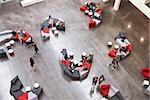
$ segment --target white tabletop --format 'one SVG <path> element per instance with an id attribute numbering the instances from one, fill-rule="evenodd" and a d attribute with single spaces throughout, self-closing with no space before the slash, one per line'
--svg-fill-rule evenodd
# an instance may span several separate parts
<path id="1" fill-rule="evenodd" d="M 10 44 L 8 41 L 6 44 L 5 42 L 5 46 L 8 46 L 6 47 L 10 46 Z"/>
<path id="2" fill-rule="evenodd" d="M 53 32 L 56 34 L 59 32 L 56 30 Z"/>
<path id="3" fill-rule="evenodd" d="M 13 49 L 9 49 L 8 52 L 9 53 L 13 53 Z"/>
<path id="4" fill-rule="evenodd" d="M 38 100 L 38 96 L 32 92 L 28 92 L 28 100 Z"/>
<path id="5" fill-rule="evenodd" d="M 53 27 L 52 30 L 56 30 L 56 27 Z"/>
<path id="6" fill-rule="evenodd" d="M 31 92 L 31 86 L 27 86 L 26 88 L 25 86 L 25 91 L 29 92 L 30 90 Z"/>
<path id="7" fill-rule="evenodd" d="M 34 85 L 34 88 L 39 88 L 40 87 L 39 83 L 34 83 L 33 87 Z"/>

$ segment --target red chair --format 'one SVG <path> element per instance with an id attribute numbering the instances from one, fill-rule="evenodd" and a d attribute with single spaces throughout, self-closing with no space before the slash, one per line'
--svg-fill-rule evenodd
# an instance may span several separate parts
<path id="1" fill-rule="evenodd" d="M 147 79 L 150 78 L 150 68 L 144 68 L 141 70 L 141 75 L 142 73 L 143 77 Z"/>
<path id="2" fill-rule="evenodd" d="M 84 11 L 88 9 L 84 6 L 81 6 L 80 9 L 80 11 L 84 12 L 86 12 Z"/>
<path id="3" fill-rule="evenodd" d="M 89 28 L 93 28 L 96 27 L 96 22 L 91 19 L 90 18 L 89 24 Z"/>
<path id="4" fill-rule="evenodd" d="M 22 41 L 25 42 L 30 36 L 31 35 L 27 32 L 24 33 L 26 34 L 22 37 Z"/>
<path id="5" fill-rule="evenodd" d="M 116 58 L 117 50 L 116 49 L 112 49 L 108 54 L 108 56 L 112 58 Z"/>
<path id="6" fill-rule="evenodd" d="M 130 43 L 127 47 L 129 52 L 131 52 L 133 48 L 131 44 Z"/>
<path id="7" fill-rule="evenodd" d="M 44 28 L 43 31 L 45 33 L 49 33 L 49 28 Z"/>
<path id="8" fill-rule="evenodd" d="M 67 60 L 61 60 L 61 63 L 67 66 L 70 66 L 71 64 L 71 62 Z"/>
<path id="9" fill-rule="evenodd" d="M 100 94 L 105 97 L 107 97 L 109 93 L 110 87 L 110 85 L 101 85 L 100 88 Z"/>
<path id="10" fill-rule="evenodd" d="M 18 97 L 18 100 L 28 100 L 28 94 L 27 93 L 23 93 L 22 95 Z"/>
<path id="11" fill-rule="evenodd" d="M 90 70 L 92 65 L 93 64 L 89 63 L 85 65 L 87 68 L 89 72 Z"/>

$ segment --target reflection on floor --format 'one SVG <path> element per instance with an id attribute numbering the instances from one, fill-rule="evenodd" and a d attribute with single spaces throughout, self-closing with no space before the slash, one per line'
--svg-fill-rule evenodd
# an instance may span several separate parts
<path id="1" fill-rule="evenodd" d="M 34 58 L 37 71 L 32 71 L 29 63 L 29 59 L 33 54 L 34 52 L 32 48 L 27 48 L 18 43 L 14 49 L 15 53 L 15 57 L 9 57 L 9 60 L 0 63 L 0 100 L 13 100 L 9 93 L 10 81 L 14 76 L 18 75 L 25 86 L 31 85 L 35 82 L 40 83 L 43 88 L 44 94 L 41 98 L 41 100 L 100 100 L 102 96 L 98 93 L 95 92 L 92 98 L 89 93 L 91 86 L 91 82 L 93 74 L 100 75 L 104 74 L 107 82 L 113 85 L 119 89 L 125 99 L 126 100 L 148 100 L 148 96 L 143 94 L 142 86 L 142 82 L 143 78 L 140 73 L 141 67 L 149 67 L 149 33 L 148 26 L 149 22 L 147 18 L 131 4 L 126 0 L 122 0 L 121 8 L 118 12 L 112 11 L 113 0 L 110 3 L 102 4 L 104 11 L 104 19 L 103 23 L 94 29 L 89 30 L 87 25 L 88 17 L 81 13 L 79 9 L 81 4 L 79 0 L 44 0 L 46 1 L 35 5 L 24 8 L 20 6 L 19 2 L 14 1 L 0 5 L 0 30 L 12 29 L 16 30 L 25 30 L 31 33 L 40 50 L 40 55 Z M 79 56 L 83 51 L 92 52 L 94 53 L 94 61 L 90 72 L 88 78 L 80 82 L 73 81 L 67 80 L 63 77 L 60 66 L 58 62 L 60 52 L 63 48 L 67 48 L 72 51 Z M 106 66 L 112 61 L 107 55 L 109 50 L 107 47 L 107 41 L 112 40 L 115 44 L 114 38 L 120 31 L 127 32 L 129 37 L 130 42 L 133 44 L 133 53 L 124 60 L 119 63 L 119 69 L 115 71 L 109 70 Z M 55 17 L 60 17 L 64 19 L 67 24 L 66 32 L 62 32 L 56 39 L 53 35 L 49 42 L 42 42 L 40 35 L 39 26 L 41 21 L 45 19 L 48 14 L 50 14 Z M 142 37 L 145 40 L 140 41 Z"/>

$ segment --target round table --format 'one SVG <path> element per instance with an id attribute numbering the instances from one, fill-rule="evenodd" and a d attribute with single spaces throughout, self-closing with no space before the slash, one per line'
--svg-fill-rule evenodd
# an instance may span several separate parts
<path id="1" fill-rule="evenodd" d="M 56 29 L 54 32 L 55 37 L 56 36 L 58 36 L 58 31 Z"/>
<path id="2" fill-rule="evenodd" d="M 9 51 L 10 48 L 11 50 L 11 46 L 9 42 L 5 43 L 5 45 Z"/>
<path id="3" fill-rule="evenodd" d="M 110 47 L 114 44 L 110 41 L 109 40 L 107 44 L 108 46 L 109 47 Z"/>
<path id="4" fill-rule="evenodd" d="M 88 15 L 89 11 L 90 10 L 85 10 L 85 14 Z"/>
<path id="5" fill-rule="evenodd" d="M 74 53 L 72 52 L 69 53 L 70 59 L 73 59 L 74 57 Z"/>
<path id="6" fill-rule="evenodd" d="M 14 40 L 10 40 L 9 44 L 10 42 L 10 45 L 14 45 L 15 43 L 15 41 Z"/>
<path id="7" fill-rule="evenodd" d="M 88 15 L 91 16 L 94 14 L 91 12 L 89 12 Z"/>
<path id="8" fill-rule="evenodd" d="M 10 55 L 11 56 L 15 55 L 14 54 L 14 53 L 13 49 L 9 49 L 8 52 Z"/>
<path id="9" fill-rule="evenodd" d="M 119 45 L 114 45 L 114 47 L 117 51 L 119 49 Z"/>
<path id="10" fill-rule="evenodd" d="M 56 27 L 53 27 L 52 30 L 53 34 L 56 30 Z"/>

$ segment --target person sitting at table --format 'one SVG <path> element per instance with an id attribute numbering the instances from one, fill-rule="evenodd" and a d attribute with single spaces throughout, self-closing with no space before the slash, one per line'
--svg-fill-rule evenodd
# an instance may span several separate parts
<path id="1" fill-rule="evenodd" d="M 50 28 L 51 26 L 48 21 L 43 21 L 45 22 L 41 23 L 40 28 L 41 26 L 41 30 L 43 30 L 45 28 Z"/>
<path id="2" fill-rule="evenodd" d="M 11 33 L 13 34 L 13 35 L 12 39 L 16 41 L 19 41 L 17 37 L 16 39 L 16 35 L 19 34 L 17 32 L 13 30 Z"/>
<path id="3" fill-rule="evenodd" d="M 122 36 L 121 41 L 124 42 L 126 38 L 124 36 L 123 38 Z"/>
<path id="4" fill-rule="evenodd" d="M 125 52 L 125 54 L 128 50 L 128 47 L 126 46 L 127 47 L 122 47 L 118 50 L 121 52 Z"/>
<path id="5" fill-rule="evenodd" d="M 25 41 L 25 42 L 26 45 L 24 45 L 29 47 L 31 44 L 34 44 L 32 37 L 28 37 L 31 39 L 29 41 Z"/>
<path id="6" fill-rule="evenodd" d="M 95 87 L 98 81 L 98 77 L 95 75 L 93 75 L 92 83 L 91 92 L 92 90 L 94 94 Z"/>
<path id="7" fill-rule="evenodd" d="M 88 57 L 87 55 L 86 61 L 92 63 L 93 55 L 91 54 L 90 53 Z"/>
<path id="8" fill-rule="evenodd" d="M 69 59 L 66 53 L 64 56 L 65 61 L 66 60 L 68 60 Z"/>
<path id="9" fill-rule="evenodd" d="M 85 7 L 89 8 L 91 1 L 87 1 L 85 5 Z"/>
<path id="10" fill-rule="evenodd" d="M 62 21 L 60 21 L 59 26 L 64 27 L 64 22 Z"/>
<path id="11" fill-rule="evenodd" d="M 22 36 L 23 38 L 24 34 L 24 31 L 20 30 L 20 32 L 18 32 L 20 36 Z"/>
<path id="12" fill-rule="evenodd" d="M 51 26 L 52 28 L 54 25 L 54 19 L 50 16 L 52 15 L 49 15 L 49 19 L 47 20 L 48 22 Z"/>
<path id="13" fill-rule="evenodd" d="M 11 33 L 14 35 L 12 36 L 16 36 L 16 33 L 18 33 L 13 30 Z"/>
<path id="14" fill-rule="evenodd" d="M 100 8 L 100 3 L 97 3 L 95 6 L 95 11 L 98 11 L 101 7 Z"/>

